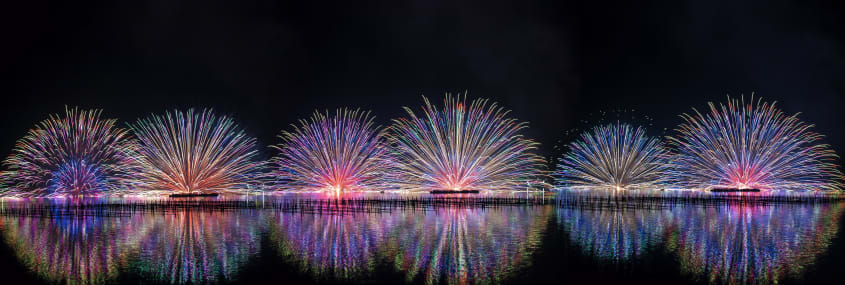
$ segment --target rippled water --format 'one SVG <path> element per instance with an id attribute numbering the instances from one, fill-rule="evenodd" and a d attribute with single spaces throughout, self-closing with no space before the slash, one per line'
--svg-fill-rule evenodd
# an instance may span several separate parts
<path id="1" fill-rule="evenodd" d="M 0 221 L 3 244 L 0 249 L 3 276 L 29 281 L 72 283 L 154 282 L 159 283 L 253 283 L 258 281 L 340 283 L 513 283 L 521 280 L 544 281 L 653 281 L 705 283 L 840 282 L 839 266 L 845 251 L 839 230 L 845 204 L 801 204 L 772 206 L 680 206 L 651 209 L 601 209 L 543 206 L 397 208 L 377 211 L 341 212 L 258 209 L 143 211 L 104 215 L 2 215 Z M 4 202 L 3 207 L 15 206 Z"/>

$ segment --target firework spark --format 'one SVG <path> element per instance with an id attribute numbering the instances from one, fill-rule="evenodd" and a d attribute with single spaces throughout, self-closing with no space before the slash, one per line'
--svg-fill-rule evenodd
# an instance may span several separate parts
<path id="1" fill-rule="evenodd" d="M 138 161 L 143 169 L 138 174 L 140 182 L 148 190 L 163 190 L 179 192 L 220 192 L 248 186 L 253 180 L 261 164 L 253 161 L 257 153 L 255 149 L 256 142 L 254 138 L 249 137 L 228 117 L 216 117 L 211 110 L 203 110 L 199 113 L 190 108 L 187 112 L 176 111 L 168 112 L 163 116 L 152 115 L 148 118 L 139 120 L 131 126 L 139 140 Z"/>
<path id="2" fill-rule="evenodd" d="M 527 127 L 527 123 L 506 117 L 510 112 L 485 99 L 477 99 L 468 105 L 461 99 L 447 95 L 444 101 L 444 107 L 440 109 L 433 105 L 424 97 L 423 116 L 418 116 L 409 108 L 405 108 L 409 117 L 394 120 L 389 137 L 397 153 L 397 167 L 400 178 L 396 182 L 402 188 L 412 190 L 512 190 L 523 188 L 537 177 L 539 167 L 544 161 L 533 152 L 539 144 L 522 136 L 520 132 Z"/>
<path id="3" fill-rule="evenodd" d="M 558 177 L 562 185 L 573 187 L 596 187 L 620 190 L 625 189 L 650 188 L 665 183 L 668 166 L 666 162 L 667 152 L 659 139 L 646 136 L 643 128 L 639 127 L 635 128 L 629 125 L 617 123 L 604 126 L 597 126 L 590 132 L 583 133 L 580 139 L 570 144 L 570 152 L 560 160 Z"/>
<path id="4" fill-rule="evenodd" d="M 684 123 L 679 126 L 676 136 L 669 138 L 677 152 L 673 160 L 679 186 L 695 189 L 727 188 L 773 190 L 833 190 L 842 188 L 842 174 L 834 163 L 838 156 L 828 145 L 818 142 L 823 136 L 811 131 L 812 125 L 802 122 L 796 115 L 788 116 L 772 104 L 760 100 L 746 104 L 744 98 L 739 100 L 728 97 L 728 105 L 709 103 L 710 113 L 703 114 L 693 108 L 695 114 L 683 114 Z"/>
<path id="5" fill-rule="evenodd" d="M 373 126 L 373 118 L 367 112 L 344 110 L 337 110 L 334 117 L 330 117 L 328 113 L 315 112 L 309 120 L 300 120 L 300 126 L 292 125 L 293 132 L 283 131 L 280 136 L 282 143 L 272 147 L 280 151 L 279 156 L 273 159 L 273 163 L 279 168 L 275 175 L 286 190 L 329 190 L 339 192 L 343 191 L 384 190 L 387 186 L 390 164 L 389 155 L 383 137 L 383 133 Z"/>
<path id="6" fill-rule="evenodd" d="M 24 137 L 18 140 L 11 154 L 3 163 L 9 169 L 3 172 L 1 179 L 8 188 L 7 194 L 22 196 L 43 196 L 86 195 L 118 190 L 126 188 L 128 174 L 132 173 L 134 141 L 130 138 L 127 130 L 115 127 L 116 119 L 101 119 L 101 110 L 81 110 L 74 108 L 65 110 L 65 116 L 53 115 L 41 122 Z"/>

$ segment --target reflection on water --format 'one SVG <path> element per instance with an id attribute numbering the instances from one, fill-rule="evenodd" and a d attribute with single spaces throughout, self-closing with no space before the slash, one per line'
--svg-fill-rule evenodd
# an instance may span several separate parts
<path id="1" fill-rule="evenodd" d="M 310 215 L 280 213 L 275 216 L 270 236 L 277 245 L 281 254 L 298 263 L 301 269 L 312 274 L 317 278 L 353 279 L 367 278 L 379 263 L 384 263 L 405 274 L 406 281 L 412 281 L 458 283 L 466 281 L 482 282 L 499 281 L 520 268 L 529 265 L 532 252 L 539 246 L 541 235 L 545 229 L 552 210 L 548 207 L 490 209 L 445 208 L 429 211 L 399 211 L 391 213 L 362 213 L 346 215 Z"/>
<path id="2" fill-rule="evenodd" d="M 538 250 L 554 250 L 572 244 L 582 253 L 602 264 L 629 264 L 636 266 L 662 266 L 681 273 L 692 281 L 716 283 L 770 283 L 787 280 L 801 280 L 836 239 L 841 217 L 845 209 L 842 204 L 802 204 L 765 206 L 680 206 L 655 209 L 577 209 L 542 206 L 403 208 L 389 209 L 375 208 L 371 211 L 294 212 L 269 209 L 190 210 L 182 208 L 167 211 L 81 212 L 58 212 L 54 215 L 1 215 L 0 222 L 3 242 L 14 252 L 16 260 L 45 281 L 74 284 L 120 282 L 209 283 L 233 281 L 247 275 L 242 273 L 278 261 L 295 268 L 295 272 L 258 270 L 270 280 L 286 280 L 284 274 L 297 274 L 316 281 L 367 282 L 384 280 L 384 274 L 412 283 L 498 283 L 526 272 L 534 264 L 553 264 L 560 255 L 555 252 L 539 254 Z M 546 275 L 536 279 L 589 279 L 578 272 L 539 272 Z M 671 258 L 663 264 L 637 263 L 651 257 L 665 255 Z M 564 231 L 546 231 L 555 218 Z M 596 270 L 615 275 L 620 268 L 610 266 Z"/>
<path id="3" fill-rule="evenodd" d="M 423 215 L 407 212 L 394 218 L 391 237 L 386 246 L 387 256 L 394 257 L 394 265 L 398 271 L 405 272 L 408 281 L 421 274 L 427 284 L 445 280 L 448 283 L 458 283 L 466 280 L 487 283 L 492 281 L 499 282 L 519 269 L 530 265 L 532 254 L 538 247 L 551 213 L 551 208 L 509 208 L 489 210 L 449 208 L 437 211 L 433 214 Z"/>
<path id="4" fill-rule="evenodd" d="M 680 256 L 682 270 L 699 278 L 706 278 L 708 282 L 755 283 L 771 283 L 788 277 L 799 278 L 807 266 L 813 265 L 818 255 L 826 250 L 837 231 L 843 208 L 838 204 L 832 205 L 759 207 L 704 208 L 677 209 L 673 212 L 678 218 L 674 228 L 669 232 L 667 248 Z"/>
<path id="5" fill-rule="evenodd" d="M 128 264 L 130 253 L 137 249 L 140 241 L 147 235 L 148 231 L 143 225 L 143 217 L 113 217 L 109 218 L 86 216 L 71 217 L 61 216 L 51 219 L 35 217 L 12 217 L 4 216 L 0 221 L 0 230 L 2 230 L 5 242 L 12 248 L 21 262 L 33 272 L 45 279 L 73 284 L 78 283 L 101 283 L 112 280 L 118 276 L 120 269 Z"/>
<path id="6" fill-rule="evenodd" d="M 788 278 L 801 278 L 807 267 L 813 265 L 817 257 L 829 247 L 831 240 L 836 234 L 843 209 L 842 204 L 816 204 L 811 205 L 701 207 L 674 207 L 661 210 L 609 210 L 559 209 L 559 218 L 570 237 L 584 252 L 602 261 L 614 263 L 628 262 L 642 254 L 649 248 L 663 247 L 666 251 L 678 257 L 681 271 L 694 279 L 714 283 L 772 283 Z"/>
<path id="7" fill-rule="evenodd" d="M 340 279 L 348 279 L 361 278 L 374 269 L 373 259 L 379 244 L 383 244 L 382 227 L 386 226 L 382 221 L 390 214 L 354 215 L 333 215 L 276 213 L 275 220 L 271 222 L 270 239 L 278 249 L 279 253 L 295 264 L 303 271 L 311 273 L 317 276 L 330 276 Z"/>
<path id="8" fill-rule="evenodd" d="M 561 208 L 558 213 L 559 220 L 564 226 L 571 240 L 580 246 L 586 255 L 593 256 L 601 261 L 614 263 L 625 262 L 644 253 L 648 248 L 660 243 L 667 221 L 666 212 L 646 209 L 638 210 L 609 210 L 575 209 Z"/>
<path id="9" fill-rule="evenodd" d="M 259 227 L 261 223 L 257 222 L 256 211 L 229 212 L 180 211 L 179 212 L 146 216 L 145 221 L 151 228 L 147 236 L 141 243 L 141 254 L 137 268 L 143 277 L 171 283 L 199 283 L 232 279 L 238 271 L 259 250 Z"/>
<path id="10" fill-rule="evenodd" d="M 46 280 L 69 283 L 102 283 L 115 280 L 120 272 L 132 268 L 145 280 L 155 280 L 168 283 L 203 283 L 211 281 L 231 279 L 249 258 L 258 252 L 259 234 L 257 219 L 248 214 L 226 212 L 181 211 L 175 213 L 141 214 L 123 217 L 78 216 L 36 217 L 16 217 L 4 216 L 0 222 L 6 241 L 17 254 L 21 263 Z"/>

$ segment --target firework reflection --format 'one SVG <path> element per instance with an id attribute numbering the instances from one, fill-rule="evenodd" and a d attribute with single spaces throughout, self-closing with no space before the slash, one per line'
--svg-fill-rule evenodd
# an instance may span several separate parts
<path id="1" fill-rule="evenodd" d="M 314 275 L 316 279 L 358 280 L 371 277 L 378 266 L 383 265 L 405 274 L 406 281 L 430 283 L 500 282 L 515 272 L 530 264 L 530 257 L 539 244 L 552 210 L 548 207 L 536 207 L 493 209 L 446 208 L 423 212 L 417 211 L 399 211 L 387 214 L 362 213 L 346 215 L 323 215 L 278 213 L 271 225 L 271 240 L 277 245 L 281 255 L 297 263 L 301 270 Z"/>
<path id="2" fill-rule="evenodd" d="M 602 261 L 615 263 L 629 261 L 644 254 L 649 247 L 661 243 L 661 237 L 665 229 L 664 224 L 668 222 L 667 212 L 658 210 L 600 210 L 578 209 L 560 209 L 558 218 L 568 232 L 571 240 L 582 248 L 585 254 L 593 256 Z"/>
<path id="3" fill-rule="evenodd" d="M 634 263 L 651 249 L 665 249 L 666 253 L 678 257 L 681 272 L 695 280 L 700 280 L 712 283 L 774 283 L 790 278 L 800 278 L 814 263 L 819 255 L 825 252 L 838 231 L 839 219 L 843 211 L 842 204 L 805 204 L 801 205 L 700 207 L 674 207 L 665 209 L 649 210 L 644 209 L 612 210 L 560 209 L 559 216 L 561 223 L 570 234 L 570 239 L 580 246 L 585 255 L 592 256 L 602 262 L 615 263 Z"/>
<path id="4" fill-rule="evenodd" d="M 678 254 L 682 271 L 696 278 L 704 278 L 709 282 L 732 283 L 759 283 L 764 284 L 775 283 L 785 278 L 800 277 L 808 267 L 813 265 L 817 257 L 827 249 L 838 230 L 839 221 L 843 208 L 838 204 L 831 205 L 812 205 L 764 207 L 692 208 L 673 211 L 678 218 L 674 228 L 667 232 L 667 249 Z"/>
<path id="5" fill-rule="evenodd" d="M 233 279 L 249 258 L 257 253 L 259 249 L 260 224 L 255 211 L 238 212 L 181 211 L 163 215 L 153 215 L 146 218 L 151 224 L 151 229 L 147 239 L 142 242 L 138 269 L 142 276 L 150 277 L 156 280 L 172 283 L 199 283 L 216 282 Z"/>
<path id="6" fill-rule="evenodd" d="M 71 284 L 86 284 L 103 283 L 115 280 L 119 275 L 121 269 L 126 267 L 131 261 L 132 252 L 137 252 L 140 241 L 148 234 L 141 217 L 58 216 L 53 218 L 24 216 L 3 216 L 0 220 L 0 228 L 7 244 L 11 247 L 22 264 L 42 279 L 52 282 Z"/>

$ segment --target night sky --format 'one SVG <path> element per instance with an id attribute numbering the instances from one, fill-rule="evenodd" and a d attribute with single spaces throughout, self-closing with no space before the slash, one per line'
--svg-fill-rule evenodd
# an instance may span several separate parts
<path id="1" fill-rule="evenodd" d="M 616 4 L 606 1 L 557 1 L 498 3 L 487 1 L 364 1 L 330 3 L 323 1 L 176 1 L 72 1 L 57 3 L 33 0 L 5 3 L 0 13 L 0 81 L 2 127 L 0 153 L 4 158 L 20 136 L 51 113 L 64 112 L 64 105 L 104 109 L 104 115 L 127 122 L 172 108 L 209 107 L 232 116 L 263 145 L 276 144 L 278 132 L 317 109 L 345 107 L 371 109 L 382 126 L 403 113 L 402 106 L 420 108 L 423 94 L 439 103 L 446 92 L 461 93 L 467 90 L 469 98 L 488 97 L 512 110 L 512 115 L 531 124 L 527 134 L 542 143 L 541 153 L 549 155 L 566 130 L 581 126 L 578 121 L 594 119 L 600 111 L 635 110 L 629 113 L 652 118 L 650 128 L 657 134 L 680 123 L 679 113 L 705 108 L 708 101 L 725 101 L 725 95 L 755 94 L 777 102 L 786 113 L 802 112 L 801 118 L 814 124 L 838 153 L 845 153 L 845 134 L 840 130 L 845 99 L 845 1 L 830 0 L 805 5 L 796 1 L 626 1 Z"/>

